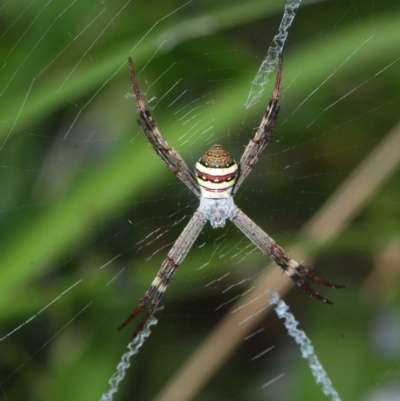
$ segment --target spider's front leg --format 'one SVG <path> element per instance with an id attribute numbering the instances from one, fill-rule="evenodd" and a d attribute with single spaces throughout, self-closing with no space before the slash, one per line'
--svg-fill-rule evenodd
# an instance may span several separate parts
<path id="1" fill-rule="evenodd" d="M 131 342 L 137 336 L 157 307 L 162 297 L 165 292 L 172 277 L 183 260 L 191 248 L 205 224 L 206 220 L 201 212 L 197 210 L 169 252 L 167 257 L 163 262 L 157 275 L 136 308 L 131 314 L 120 326 L 117 330 L 120 330 L 130 323 L 142 310 L 145 306 L 149 304 L 147 311 L 131 338 Z"/>
<path id="2" fill-rule="evenodd" d="M 246 215 L 236 206 L 232 212 L 231 219 L 234 224 L 265 254 L 271 258 L 293 281 L 298 286 L 312 296 L 328 304 L 332 304 L 332 302 L 322 296 L 310 287 L 305 280 L 306 279 L 310 280 L 318 284 L 336 289 L 345 287 L 346 286 L 331 283 L 320 278 L 313 274 L 307 269 L 295 260 L 290 258 L 288 254 L 267 234 L 259 227 Z"/>
<path id="3" fill-rule="evenodd" d="M 142 329 L 145 324 L 153 313 L 155 309 L 158 305 L 166 289 L 171 278 L 178 266 L 174 262 L 169 256 L 163 262 L 157 275 L 136 308 L 126 320 L 119 326 L 118 330 L 120 330 L 130 323 L 142 310 L 149 302 L 151 300 L 150 305 L 144 317 L 132 336 L 131 340 L 133 340 Z"/>

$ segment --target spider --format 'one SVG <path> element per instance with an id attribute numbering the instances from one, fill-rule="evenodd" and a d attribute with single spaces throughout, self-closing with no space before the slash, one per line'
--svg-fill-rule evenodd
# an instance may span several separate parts
<path id="1" fill-rule="evenodd" d="M 294 283 L 313 297 L 328 304 L 333 304 L 310 287 L 304 279 L 307 279 L 321 285 L 333 288 L 343 288 L 343 285 L 333 284 L 318 277 L 292 258 L 266 233 L 259 227 L 240 209 L 234 204 L 233 197 L 258 160 L 269 141 L 279 113 L 279 106 L 278 101 L 282 76 L 283 58 L 280 54 L 274 92 L 254 137 L 246 147 L 238 165 L 229 152 L 220 144 L 213 145 L 204 153 L 196 164 L 194 175 L 181 157 L 164 139 L 142 98 L 131 57 L 128 59 L 130 75 L 139 113 L 141 118 L 138 122 L 141 129 L 157 153 L 175 174 L 200 200 L 200 205 L 172 247 L 153 281 L 136 308 L 117 330 L 120 330 L 130 323 L 142 310 L 147 305 L 148 309 L 130 340 L 133 340 L 142 329 L 158 305 L 172 277 L 188 253 L 207 221 L 215 228 L 224 227 L 226 220 L 232 221 L 264 254 L 268 256 L 292 279 Z"/>

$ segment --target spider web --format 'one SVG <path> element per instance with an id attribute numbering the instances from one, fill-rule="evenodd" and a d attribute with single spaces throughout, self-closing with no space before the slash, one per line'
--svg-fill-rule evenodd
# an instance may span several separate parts
<path id="1" fill-rule="evenodd" d="M 158 270 L 159 265 L 197 206 L 195 199 L 156 156 L 138 128 L 126 60 L 133 57 L 143 95 L 165 137 L 191 167 L 208 145 L 222 142 L 238 160 L 259 121 L 271 91 L 275 74 L 257 102 L 247 110 L 242 104 L 256 92 L 252 83 L 280 24 L 285 1 L 209 1 L 119 2 L 66 0 L 58 1 L 4 2 L 2 8 L 0 98 L 2 213 L 0 288 L 1 317 L 0 344 L 0 400 L 98 400 L 108 389 L 107 383 L 127 345 L 134 325 L 119 333 L 115 330 L 132 310 Z M 342 399 L 367 400 L 395 399 L 399 386 L 399 200 L 396 127 L 399 104 L 399 9 L 391 1 L 304 2 L 298 10 L 284 50 L 284 70 L 280 117 L 269 146 L 235 198 L 239 207 L 295 257 L 316 268 L 318 276 L 347 285 L 346 290 L 317 289 L 336 304 L 329 308 L 295 289 L 284 299 L 311 341 L 319 359 Z M 184 385 L 194 387 L 195 377 L 208 376 L 193 394 L 192 399 L 277 400 L 321 399 L 321 392 L 283 323 L 263 301 L 253 310 L 259 299 L 254 294 L 269 262 L 230 224 L 223 230 L 212 230 L 208 224 L 175 276 L 163 300 L 164 309 L 156 314 L 158 322 L 125 373 L 129 376 L 113 399 L 163 400 L 185 372 L 196 372 Z M 250 300 L 239 311 L 243 317 L 241 327 L 257 322 L 238 341 L 225 358 L 217 362 L 221 349 L 239 330 L 239 326 L 230 327 L 219 344 L 204 355 L 205 344 L 239 300 Z M 277 275 L 264 283 L 267 290 L 288 281 L 275 267 Z M 327 216 L 324 224 L 314 216 Z M 201 365 L 193 365 L 198 357 L 203 357 Z"/>

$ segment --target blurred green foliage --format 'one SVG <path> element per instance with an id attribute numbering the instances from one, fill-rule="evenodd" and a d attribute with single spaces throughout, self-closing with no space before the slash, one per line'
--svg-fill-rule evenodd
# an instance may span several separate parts
<path id="1" fill-rule="evenodd" d="M 99 400 L 127 342 L 130 332 L 116 333 L 116 328 L 136 304 L 197 203 L 155 155 L 136 125 L 135 103 L 131 93 L 126 61 L 129 55 L 133 58 L 146 99 L 166 139 L 192 165 L 209 143 L 224 141 L 238 158 L 260 119 L 271 89 L 267 89 L 261 101 L 246 112 L 243 107 L 251 82 L 279 25 L 284 5 L 283 1 L 196 1 L 186 4 L 175 0 L 130 2 L 64 1 L 8 2 L 0 16 L 3 68 L 0 76 L 1 204 L 0 333 L 2 337 L 44 309 L 30 322 L 0 342 L 1 400 Z M 305 3 L 298 12 L 284 50 L 284 75 L 280 120 L 267 151 L 237 197 L 238 205 L 284 246 L 296 238 L 296 232 L 398 121 L 400 80 L 399 67 L 399 6 L 392 1 L 337 1 Z M 317 265 L 323 267 L 323 277 L 348 284 L 347 290 L 330 294 L 336 305 L 328 309 L 296 290 L 288 300 L 316 348 L 318 354 L 343 400 L 360 400 L 376 385 L 379 390 L 399 379 L 399 349 L 386 354 L 371 342 L 372 333 L 384 311 L 400 312 L 399 295 L 395 285 L 379 299 L 361 286 L 387 242 L 399 236 L 399 172 L 389 170 L 390 180 L 370 201 L 339 239 L 320 251 Z M 245 287 L 224 296 L 222 285 L 205 285 L 231 271 L 231 284 L 254 277 L 266 262 L 263 256 L 249 250 L 247 242 L 230 226 L 222 233 L 207 228 L 177 274 L 164 303 L 169 306 L 157 315 L 162 319 L 135 360 L 116 400 L 148 400 L 157 394 L 224 314 L 216 307 L 241 293 Z M 238 350 L 196 399 L 201 400 L 322 399 L 321 392 L 276 317 L 264 321 L 262 334 Z M 252 362 L 251 357 L 272 344 L 277 349 L 267 357 Z M 285 372 L 285 378 L 264 390 L 260 385 Z M 193 120 L 184 114 L 192 111 Z"/>

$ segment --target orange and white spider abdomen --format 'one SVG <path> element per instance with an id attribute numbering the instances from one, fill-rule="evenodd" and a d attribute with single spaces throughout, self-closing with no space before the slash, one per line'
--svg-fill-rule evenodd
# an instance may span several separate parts
<path id="1" fill-rule="evenodd" d="M 195 173 L 196 171 L 196 178 L 200 187 L 202 197 L 217 199 L 230 197 L 234 185 L 238 174 L 238 166 L 237 164 L 229 152 L 221 145 L 214 145 L 206 151 L 196 164 Z"/>

